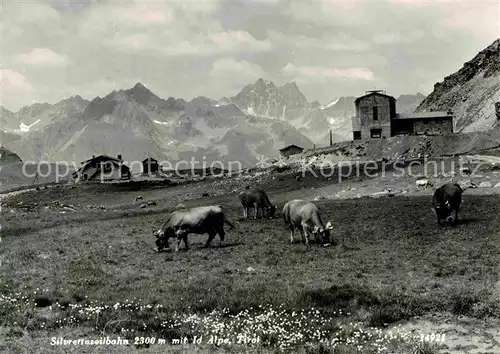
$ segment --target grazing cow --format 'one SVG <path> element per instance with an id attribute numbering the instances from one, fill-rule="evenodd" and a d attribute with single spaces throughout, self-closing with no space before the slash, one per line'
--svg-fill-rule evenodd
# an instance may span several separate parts
<path id="1" fill-rule="evenodd" d="M 255 219 L 260 215 L 262 217 L 268 217 L 273 218 L 276 211 L 276 206 L 271 203 L 267 195 L 263 190 L 255 188 L 247 188 L 243 191 L 239 193 L 239 199 L 243 207 L 243 216 L 248 219 L 248 212 L 250 208 L 255 208 Z"/>
<path id="2" fill-rule="evenodd" d="M 334 228 L 329 220 L 325 227 L 319 215 L 318 209 L 315 204 L 302 200 L 293 200 L 286 203 L 283 209 L 283 216 L 285 224 L 289 226 L 291 231 L 290 240 L 293 244 L 295 230 L 297 227 L 300 231 L 302 241 L 305 236 L 305 243 L 309 246 L 309 234 L 314 235 L 316 240 L 320 236 L 324 244 L 328 244 L 330 241 L 330 231 Z"/>
<path id="3" fill-rule="evenodd" d="M 435 190 L 432 201 L 433 206 L 431 209 L 436 213 L 438 225 L 441 225 L 441 220 L 448 222 L 452 221 L 452 224 L 456 224 L 458 219 L 458 214 L 462 200 L 462 193 L 468 188 L 474 187 L 473 183 L 469 186 L 462 188 L 458 183 L 447 183 Z"/>
<path id="4" fill-rule="evenodd" d="M 204 206 L 196 207 L 174 211 L 168 217 L 162 228 L 155 232 L 156 239 L 156 245 L 160 251 L 167 246 L 169 238 L 177 238 L 176 252 L 179 250 L 181 239 L 184 241 L 185 249 L 189 249 L 188 242 L 188 234 L 192 233 L 201 235 L 208 233 L 209 237 L 204 247 L 208 247 L 217 233 L 219 236 L 221 246 L 225 235 L 224 228 L 224 223 L 228 224 L 232 230 L 235 226 L 227 220 L 220 205 L 212 205 L 210 206 Z"/>

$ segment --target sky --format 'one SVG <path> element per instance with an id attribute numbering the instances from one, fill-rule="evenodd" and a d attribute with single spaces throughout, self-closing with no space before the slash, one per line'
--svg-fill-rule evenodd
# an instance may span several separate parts
<path id="1" fill-rule="evenodd" d="M 98 96 L 102 97 L 114 90 L 127 89 L 139 81 L 159 96 L 189 99 L 200 96 L 218 99 L 235 95 L 245 86 L 262 78 L 280 85 L 294 80 L 309 101 L 331 102 L 340 96 L 359 96 L 372 89 L 381 89 L 392 95 L 432 92 L 434 84 L 461 68 L 463 64 L 500 37 L 500 0 L 468 1 L 423 1 L 413 0 L 329 1 L 267 0 L 245 1 L 187 0 L 179 1 L 143 0 L 139 1 L 111 0 L 2 0 L 0 29 L 1 33 L 0 104 L 12 111 L 37 102 L 55 103 L 76 94 L 90 100 Z"/>

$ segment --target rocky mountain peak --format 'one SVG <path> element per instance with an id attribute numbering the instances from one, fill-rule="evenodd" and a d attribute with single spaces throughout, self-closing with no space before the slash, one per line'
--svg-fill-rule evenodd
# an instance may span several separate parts
<path id="1" fill-rule="evenodd" d="M 180 111 L 184 109 L 187 103 L 185 100 L 181 99 L 177 99 L 173 97 L 169 97 L 166 101 L 166 107 L 169 109 L 173 110 Z"/>
<path id="2" fill-rule="evenodd" d="M 146 90 L 150 91 L 140 82 L 137 82 L 132 89 L 133 90 Z"/>
<path id="3" fill-rule="evenodd" d="M 276 87 L 274 83 L 272 81 L 263 79 L 264 78 L 259 78 L 254 85 L 254 86 L 259 87 L 269 88 L 268 87 L 272 88 Z"/>
<path id="4" fill-rule="evenodd" d="M 143 83 L 138 82 L 131 88 L 125 91 L 128 95 L 130 95 L 132 99 L 141 104 L 147 104 L 151 100 L 157 100 L 160 98 L 157 96 L 150 90 L 142 84 Z"/>
<path id="5" fill-rule="evenodd" d="M 454 123 L 456 131 L 464 131 L 462 132 L 490 129 L 495 121 L 495 115 L 494 104 L 500 100 L 500 39 L 498 39 L 476 55 L 470 61 L 466 62 L 460 70 L 444 78 L 444 80 L 435 84 L 433 92 L 423 100 L 416 110 L 417 112 L 432 111 L 453 111 L 455 115 Z"/>
<path id="6" fill-rule="evenodd" d="M 300 100 L 303 104 L 307 104 L 308 102 L 304 95 L 302 93 L 299 89 L 295 81 L 284 84 L 283 86 L 282 86 L 278 88 L 280 92 L 290 99 L 295 99 Z"/>
<path id="7" fill-rule="evenodd" d="M 55 104 L 58 106 L 65 106 L 70 105 L 76 107 L 74 108 L 79 108 L 83 109 L 86 105 L 90 103 L 90 102 L 84 99 L 79 95 L 74 95 Z"/>

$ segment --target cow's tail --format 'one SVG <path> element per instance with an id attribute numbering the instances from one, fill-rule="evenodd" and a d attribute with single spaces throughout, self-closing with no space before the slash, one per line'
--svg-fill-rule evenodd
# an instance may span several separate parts
<path id="1" fill-rule="evenodd" d="M 231 228 L 229 229 L 234 229 L 235 227 L 224 215 L 224 223 L 225 223 Z"/>

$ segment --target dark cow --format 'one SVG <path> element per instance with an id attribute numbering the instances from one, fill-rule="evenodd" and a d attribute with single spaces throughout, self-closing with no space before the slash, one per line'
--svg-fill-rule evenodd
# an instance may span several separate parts
<path id="1" fill-rule="evenodd" d="M 316 241 L 320 237 L 325 245 L 330 242 L 330 230 L 334 229 L 330 221 L 328 221 L 325 227 L 319 215 L 318 209 L 315 204 L 302 200 L 293 200 L 286 203 L 283 209 L 283 216 L 285 224 L 289 226 L 291 231 L 290 240 L 293 244 L 295 229 L 297 228 L 301 231 L 302 241 L 305 236 L 305 243 L 309 246 L 309 233 L 315 236 Z"/>
<path id="2" fill-rule="evenodd" d="M 260 215 L 262 217 L 268 217 L 273 218 L 276 211 L 276 206 L 271 203 L 267 195 L 263 190 L 255 188 L 251 188 L 247 187 L 244 191 L 240 192 L 239 199 L 243 207 L 243 216 L 247 219 L 249 215 L 248 212 L 250 208 L 255 208 L 255 219 Z"/>
<path id="3" fill-rule="evenodd" d="M 438 225 L 441 225 L 441 220 L 445 220 L 445 222 L 452 222 L 452 224 L 456 224 L 458 220 L 458 215 L 462 200 L 462 195 L 465 190 L 469 188 L 473 188 L 475 184 L 462 188 L 458 183 L 447 183 L 435 190 L 432 201 L 432 210 L 436 213 Z"/>
<path id="4" fill-rule="evenodd" d="M 188 234 L 192 233 L 201 235 L 208 233 L 209 237 L 204 247 L 209 247 L 216 234 L 219 235 L 221 246 L 225 235 L 224 228 L 224 223 L 229 225 L 231 230 L 235 226 L 227 220 L 220 205 L 212 205 L 210 206 L 202 206 L 179 210 L 172 212 L 168 217 L 162 228 L 153 233 L 157 237 L 156 244 L 159 251 L 168 246 L 168 240 L 171 238 L 177 238 L 176 253 L 179 249 L 181 240 L 183 239 L 186 251 L 189 248 L 188 243 Z"/>

